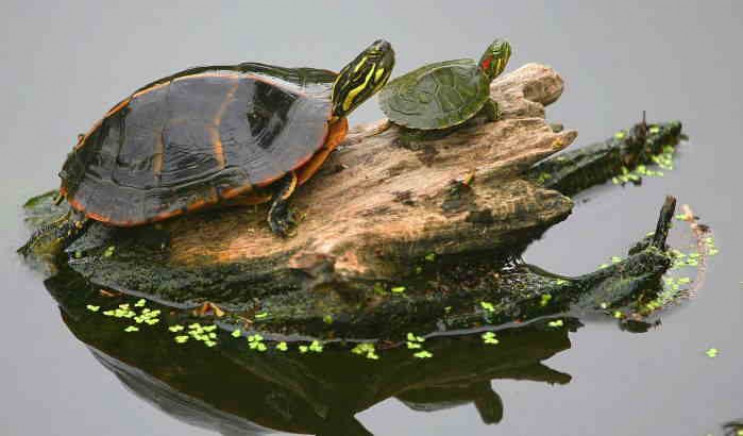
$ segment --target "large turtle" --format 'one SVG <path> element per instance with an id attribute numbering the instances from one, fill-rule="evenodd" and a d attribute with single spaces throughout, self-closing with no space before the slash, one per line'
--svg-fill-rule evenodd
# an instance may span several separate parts
<path id="1" fill-rule="evenodd" d="M 489 88 L 490 82 L 503 71 L 511 55 L 511 46 L 506 40 L 496 39 L 488 47 L 478 62 L 472 59 L 459 59 L 425 65 L 393 80 L 381 91 L 379 102 L 382 110 L 392 122 L 403 127 L 419 131 L 442 130 L 460 125 L 482 111 L 493 121 L 498 117 L 497 103 L 490 99 Z"/>
<path id="2" fill-rule="evenodd" d="M 192 68 L 161 79 L 141 88 L 109 110 L 80 140 L 65 162 L 61 172 L 61 194 L 75 210 L 87 217 L 113 226 L 134 226 L 162 220 L 216 204 L 255 204 L 271 201 L 267 219 L 274 234 L 286 236 L 292 221 L 286 201 L 296 188 L 311 178 L 347 132 L 347 115 L 376 92 L 387 82 L 394 64 L 394 51 L 388 42 L 378 39 L 338 73 L 312 68 L 286 68 L 256 63 Z"/>

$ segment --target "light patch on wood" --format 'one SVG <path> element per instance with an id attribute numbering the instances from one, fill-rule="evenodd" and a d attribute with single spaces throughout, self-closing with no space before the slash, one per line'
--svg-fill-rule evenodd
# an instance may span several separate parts
<path id="1" fill-rule="evenodd" d="M 402 253 L 413 258 L 431 253 L 457 253 L 494 247 L 509 237 L 565 218 L 572 208 L 572 201 L 557 192 L 536 186 L 522 178 L 522 171 L 574 141 L 576 131 L 553 132 L 544 118 L 544 104 L 556 100 L 562 91 L 562 79 L 550 68 L 533 63 L 496 79 L 491 86 L 491 97 L 499 103 L 503 118 L 496 122 L 485 122 L 459 130 L 443 138 L 424 142 L 412 149 L 399 146 L 399 129 L 384 122 L 355 127 L 341 149 L 327 156 L 327 161 L 311 179 L 298 172 L 299 179 L 306 181 L 291 197 L 292 207 L 304 216 L 298 227 L 296 236 L 281 239 L 272 234 L 266 221 L 266 206 L 224 210 L 217 221 L 195 214 L 169 224 L 171 238 L 171 261 L 176 265 L 238 263 L 261 265 L 271 264 L 278 270 L 302 266 L 313 271 L 313 259 L 331 264 L 333 274 L 340 278 L 366 278 L 372 272 L 378 277 L 394 277 L 402 266 L 396 256 Z M 475 197 L 473 207 L 480 211 L 490 211 L 494 221 L 485 224 L 468 221 L 469 209 L 447 213 L 440 207 L 449 194 L 451 180 L 465 180 L 474 169 L 478 175 L 471 184 Z M 416 193 L 412 206 L 395 201 L 395 193 L 408 191 Z M 242 191 L 231 190 L 227 195 L 236 196 Z"/>

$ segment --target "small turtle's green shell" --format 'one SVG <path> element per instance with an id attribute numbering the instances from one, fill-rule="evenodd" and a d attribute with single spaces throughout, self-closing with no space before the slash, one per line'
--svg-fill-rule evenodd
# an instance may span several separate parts
<path id="1" fill-rule="evenodd" d="M 251 203 L 266 201 L 271 197 L 270 185 L 292 171 L 300 172 L 300 183 L 310 176 L 328 153 L 325 148 L 335 146 L 345 133 L 346 121 L 331 122 L 331 93 L 336 74 L 330 71 L 305 68 L 290 69 L 251 63 L 232 66 L 203 67 L 189 70 L 161 79 L 140 89 L 114 107 L 86 134 L 68 157 L 60 174 L 62 181 L 61 191 L 73 208 L 94 219 L 118 226 L 132 226 L 160 220 L 236 197 L 253 196 Z"/>
<path id="2" fill-rule="evenodd" d="M 489 80 L 473 59 L 459 59 L 426 65 L 397 78 L 386 85 L 380 93 L 380 105 L 383 111 L 392 122 L 410 128 L 422 130 L 442 129 L 458 125 L 473 117 L 482 108 L 489 98 Z"/>

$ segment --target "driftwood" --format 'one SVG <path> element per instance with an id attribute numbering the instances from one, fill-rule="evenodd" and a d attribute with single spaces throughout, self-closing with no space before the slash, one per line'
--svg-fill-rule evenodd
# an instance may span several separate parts
<path id="1" fill-rule="evenodd" d="M 555 191 L 541 188 L 522 179 L 521 174 L 536 162 L 566 147 L 577 135 L 575 131 L 554 132 L 545 121 L 544 105 L 554 102 L 564 89 L 562 79 L 551 68 L 530 63 L 492 83 L 491 94 L 503 110 L 503 119 L 494 123 L 484 123 L 460 130 L 442 139 L 401 147 L 396 127 L 386 128 L 384 121 L 355 128 L 337 153 L 324 166 L 324 170 L 299 190 L 293 199 L 294 208 L 304 216 L 294 237 L 281 239 L 271 235 L 265 222 L 266 209 L 221 211 L 218 220 L 203 215 L 188 217 L 166 224 L 170 234 L 170 262 L 180 265 L 195 265 L 239 263 L 271 266 L 275 271 L 287 268 L 309 271 L 332 269 L 341 278 L 388 278 L 400 274 L 400 259 L 424 256 L 432 252 L 444 254 L 495 248 L 524 231 L 563 220 L 571 211 L 571 200 Z M 456 181 L 465 182 L 474 176 L 472 183 L 457 186 Z"/>

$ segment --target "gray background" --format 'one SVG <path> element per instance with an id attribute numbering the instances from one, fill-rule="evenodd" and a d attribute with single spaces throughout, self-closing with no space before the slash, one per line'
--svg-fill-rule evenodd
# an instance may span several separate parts
<path id="1" fill-rule="evenodd" d="M 460 57 L 477 57 L 494 36 L 508 36 L 515 48 L 509 70 L 534 60 L 554 66 L 568 82 L 563 97 L 548 110 L 548 117 L 580 131 L 578 145 L 599 140 L 638 120 L 643 108 L 652 120 L 681 119 L 690 137 L 672 173 L 635 188 L 604 187 L 587 194 L 570 219 L 549 231 L 527 254 L 527 260 L 567 275 L 589 271 L 651 229 L 664 194 L 671 193 L 690 204 L 714 230 L 721 253 L 712 261 L 706 286 L 693 301 L 664 315 L 662 327 L 641 336 L 620 332 L 612 322 L 590 324 L 571 336 L 573 348 L 547 361 L 551 367 L 574 375 L 569 386 L 552 386 L 528 382 L 494 382 L 505 403 L 505 420 L 495 428 L 482 425 L 472 406 L 428 414 L 409 410 L 393 399 L 357 415 L 374 434 L 437 434 L 582 435 L 719 434 L 722 422 L 743 417 L 743 348 L 739 333 L 743 331 L 742 248 L 737 221 L 740 217 L 741 108 L 741 43 L 743 39 L 743 2 L 737 1 L 464 1 L 407 2 L 399 1 L 254 2 L 46 1 L 4 1 L 0 6 L 0 137 L 2 184 L 0 272 L 4 278 L 0 386 L 0 435 L 140 434 L 144 435 L 209 434 L 167 416 L 131 395 L 66 331 L 37 274 L 22 266 L 13 251 L 28 236 L 20 220 L 20 204 L 28 197 L 57 186 L 56 172 L 77 137 L 114 103 L 148 81 L 192 65 L 249 61 L 339 69 L 372 40 L 382 37 L 392 42 L 397 52 L 397 74 L 427 62 Z M 352 115 L 352 122 L 371 121 L 381 116 L 373 101 Z M 712 345 L 722 351 L 717 359 L 708 359 L 703 352 Z"/>

